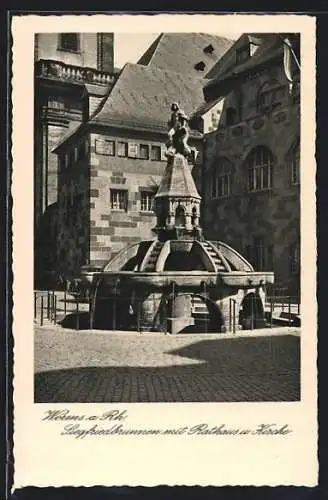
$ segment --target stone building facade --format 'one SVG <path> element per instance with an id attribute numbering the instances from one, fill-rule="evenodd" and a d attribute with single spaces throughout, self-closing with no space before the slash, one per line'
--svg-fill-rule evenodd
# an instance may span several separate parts
<path id="1" fill-rule="evenodd" d="M 42 274 L 55 270 L 54 250 L 57 239 L 58 161 L 52 150 L 65 135 L 72 132 L 95 111 L 115 80 L 113 60 L 113 33 L 41 33 L 35 35 L 35 117 L 34 178 L 34 201 L 35 267 L 38 281 L 43 279 Z"/>
<path id="2" fill-rule="evenodd" d="M 155 237 L 153 230 L 157 224 L 154 209 L 154 197 L 156 193 L 166 165 L 165 149 L 165 134 L 143 133 L 112 129 L 108 128 L 104 130 L 91 130 L 84 134 L 77 133 L 57 149 L 60 167 L 59 180 L 59 227 L 57 251 L 58 272 L 67 277 L 77 277 L 83 265 L 102 267 L 123 247 L 129 244 Z"/>
<path id="3" fill-rule="evenodd" d="M 81 267 L 86 265 L 102 267 L 125 246 L 142 240 L 155 239 L 156 216 L 154 210 L 154 198 L 166 166 L 167 119 L 171 103 L 178 98 L 185 112 L 189 113 L 203 101 L 202 84 L 194 78 L 128 63 L 123 69 L 111 91 L 99 111 L 62 141 L 55 150 L 58 157 L 59 172 L 58 183 L 59 190 L 58 207 L 59 218 L 56 255 L 58 273 L 68 277 L 80 276 Z M 191 130 L 189 144 L 199 151 L 197 162 L 202 162 L 202 133 L 198 130 Z M 181 88 L 181 94 L 177 96 L 177 88 Z M 157 106 L 153 105 L 157 97 Z"/>
<path id="4" fill-rule="evenodd" d="M 54 148 L 68 138 L 100 108 L 120 73 L 113 66 L 114 52 L 113 45 L 114 37 L 112 33 L 45 33 L 36 35 L 35 40 L 35 174 L 34 178 L 35 192 L 35 274 L 40 278 L 49 276 L 49 272 L 58 276 L 58 269 L 63 267 L 62 260 L 63 256 L 61 222 L 57 217 L 62 178 Z M 142 79 L 142 85 L 138 85 L 138 78 L 121 89 L 124 96 L 131 92 L 134 96 L 134 102 L 129 104 L 140 110 L 137 122 L 133 124 L 133 133 L 129 135 L 132 141 L 142 139 L 151 147 L 153 143 L 164 144 L 164 135 L 157 136 L 165 128 L 146 124 L 146 131 L 153 130 L 156 137 L 142 137 L 145 130 L 144 122 L 140 128 L 139 118 L 145 115 L 144 100 L 144 93 L 147 88 L 152 87 L 161 72 L 160 80 L 165 86 L 166 82 L 164 75 L 167 70 L 171 75 L 171 82 L 178 81 L 171 89 L 170 99 L 179 99 L 185 88 L 182 75 L 188 80 L 191 76 L 197 84 L 199 98 L 192 100 L 192 108 L 187 106 L 190 113 L 203 101 L 201 89 L 207 73 L 232 44 L 231 40 L 209 34 L 175 33 L 162 33 L 140 59 L 139 66 L 148 71 L 149 79 Z M 166 114 L 171 101 L 163 99 L 163 87 L 155 83 L 155 93 L 149 107 L 160 109 L 164 105 Z M 125 226 L 138 232 L 149 232 L 151 216 L 143 214 L 141 220 L 122 221 L 122 229 L 124 224 L 138 223 L 137 227 Z M 135 176 L 141 187 L 145 182 L 144 174 L 140 172 L 135 161 L 136 170 L 130 172 L 131 179 Z M 130 116 L 120 116 L 123 106 L 116 115 L 116 124 L 131 122 Z M 158 175 L 157 169 L 152 170 L 158 159 L 145 164 L 145 172 L 152 171 L 152 175 Z M 119 237 L 116 231 L 111 242 L 113 251 L 120 244 L 114 239 Z M 119 132 L 111 130 L 108 140 L 112 137 L 119 143 Z M 211 116 L 208 114 L 203 121 L 206 128 L 212 124 Z M 82 249 L 66 249 L 72 255 L 83 254 Z M 172 59 L 172 48 L 179 48 L 179 53 Z M 90 142 L 90 154 L 92 154 L 93 141 L 90 137 L 83 139 Z M 107 232 L 114 230 L 115 220 L 110 228 L 104 228 Z M 149 204 L 149 197 L 144 196 L 144 205 Z M 123 230 L 121 244 L 125 242 L 126 235 Z M 120 214 L 115 217 L 121 219 L 130 216 Z M 82 162 L 80 176 L 84 176 L 84 167 Z M 98 246 L 98 261 L 101 259 Z M 124 141 L 127 128 L 123 134 Z M 157 69 L 161 71 L 155 76 Z M 190 100 L 187 95 L 183 99 Z M 105 247 L 109 248 L 108 240 Z M 120 177 L 113 175 L 115 179 Z"/>
<path id="5" fill-rule="evenodd" d="M 299 295 L 300 255 L 300 99 L 299 74 L 296 70 L 293 75 L 293 84 L 287 79 L 284 61 L 284 47 L 279 37 L 271 35 L 254 37 L 243 35 L 221 60 L 212 75 L 213 79 L 205 88 L 205 95 L 209 101 L 218 99 L 220 103 L 218 126 L 216 130 L 206 135 L 201 192 L 204 200 L 202 224 L 207 238 L 226 241 L 248 258 L 257 271 L 275 271 L 275 287 L 283 288 L 283 293 Z"/>

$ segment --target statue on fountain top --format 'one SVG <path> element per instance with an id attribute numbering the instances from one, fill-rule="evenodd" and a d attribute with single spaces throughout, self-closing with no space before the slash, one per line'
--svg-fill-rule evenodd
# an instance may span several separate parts
<path id="1" fill-rule="evenodd" d="M 196 148 L 191 148 L 188 144 L 189 133 L 189 129 L 188 118 L 183 110 L 179 106 L 177 102 L 171 104 L 171 117 L 168 123 L 168 129 L 169 127 L 168 136 L 166 157 L 172 157 L 176 154 L 181 154 L 189 160 L 195 161 L 197 154 Z"/>

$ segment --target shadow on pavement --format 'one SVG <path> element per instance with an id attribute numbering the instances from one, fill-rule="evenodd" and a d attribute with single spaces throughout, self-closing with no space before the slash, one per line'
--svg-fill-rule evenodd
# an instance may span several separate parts
<path id="1" fill-rule="evenodd" d="M 299 401 L 300 396 L 300 357 L 299 338 L 289 335 L 276 337 L 201 340 L 183 348 L 167 352 L 176 356 L 198 360 L 200 364 L 179 364 L 161 367 L 141 367 L 121 366 L 99 367 L 95 366 L 55 370 L 37 373 L 35 377 L 35 402 L 41 403 L 58 402 L 193 402 Z"/>
<path id="2" fill-rule="evenodd" d="M 90 314 L 87 312 L 78 312 L 80 313 L 75 313 L 67 314 L 62 320 L 58 322 L 63 328 L 72 329 L 82 330 L 89 329 L 90 327 Z"/>

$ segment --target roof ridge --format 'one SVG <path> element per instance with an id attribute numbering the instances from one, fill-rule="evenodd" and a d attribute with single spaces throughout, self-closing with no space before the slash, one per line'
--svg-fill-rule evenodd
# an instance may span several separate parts
<path id="1" fill-rule="evenodd" d="M 150 58 L 150 60 L 147 66 L 145 67 L 148 67 L 150 62 L 151 62 L 151 60 L 154 56 L 156 52 L 157 51 L 159 46 L 162 42 L 165 35 L 165 32 L 163 32 L 159 35 L 158 39 L 158 43 L 157 43 L 153 52 Z"/>

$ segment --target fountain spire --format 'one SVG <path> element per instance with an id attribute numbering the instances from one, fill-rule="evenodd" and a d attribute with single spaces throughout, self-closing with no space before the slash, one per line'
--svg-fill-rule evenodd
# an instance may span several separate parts
<path id="1" fill-rule="evenodd" d="M 199 224 L 200 214 L 200 205 L 201 197 L 198 192 L 193 178 L 191 172 L 191 166 L 195 161 L 197 154 L 196 148 L 192 148 L 188 145 L 189 131 L 188 118 L 184 112 L 176 102 L 171 105 L 171 117 L 168 123 L 167 159 L 167 164 L 164 174 L 157 192 L 155 196 L 157 223 L 155 230 L 160 240 L 173 239 L 186 239 L 200 237 L 201 231 Z"/>

